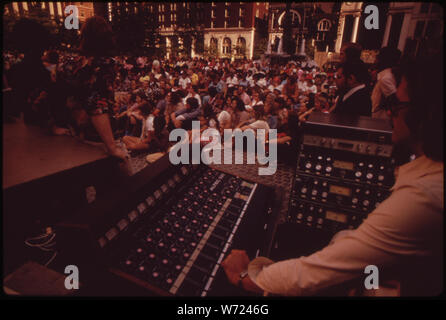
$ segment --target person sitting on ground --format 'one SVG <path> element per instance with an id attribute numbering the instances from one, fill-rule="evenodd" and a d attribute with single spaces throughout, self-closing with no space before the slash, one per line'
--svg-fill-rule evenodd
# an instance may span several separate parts
<path id="1" fill-rule="evenodd" d="M 191 97 L 186 100 L 186 104 L 184 109 L 176 111 L 177 112 L 172 113 L 171 118 L 173 123 L 176 128 L 182 128 L 188 130 L 192 128 L 192 121 L 197 119 L 201 112 L 201 109 L 198 102 L 196 98 Z"/>
<path id="2" fill-rule="evenodd" d="M 244 103 L 240 98 L 233 98 L 232 101 L 232 128 L 236 128 L 246 124 L 246 123 L 251 122 L 253 120 L 250 114 L 246 110 Z"/>
<path id="3" fill-rule="evenodd" d="M 328 102 L 328 95 L 325 93 L 319 93 L 315 95 L 315 102 L 314 106 L 316 111 L 327 113 L 329 112 L 330 108 L 330 106 Z"/>
<path id="4" fill-rule="evenodd" d="M 161 113 L 159 109 L 155 108 L 154 107 L 153 103 L 144 102 L 142 106 L 139 108 L 141 111 L 143 124 L 141 133 L 141 137 L 128 136 L 124 136 L 122 139 L 128 150 L 133 151 L 139 151 L 153 149 L 164 149 L 166 146 L 166 142 L 163 138 L 164 132 L 163 134 L 163 130 L 165 125 L 165 120 Z"/>
<path id="5" fill-rule="evenodd" d="M 238 96 L 242 101 L 244 105 L 250 105 L 251 103 L 251 99 L 247 93 L 246 92 L 246 87 L 242 85 L 239 85 L 238 88 Z"/>
<path id="6" fill-rule="evenodd" d="M 183 98 L 183 103 L 186 104 L 186 100 L 191 97 L 196 99 L 198 102 L 199 107 L 201 107 L 201 98 L 199 94 L 197 92 L 198 88 L 196 85 L 188 84 L 187 86 L 187 90 L 188 94 Z"/>
<path id="7" fill-rule="evenodd" d="M 263 129 L 267 132 L 270 128 L 266 120 L 265 119 L 265 109 L 263 105 L 257 105 L 254 109 L 255 121 L 247 125 L 241 127 L 240 129 L 243 131 L 249 129 L 255 129 L 253 130 L 259 129 Z"/>
<path id="8" fill-rule="evenodd" d="M 222 135 L 225 129 L 231 129 L 232 127 L 232 120 L 234 116 L 233 114 L 234 112 L 233 110 L 231 97 L 228 96 L 224 105 L 224 106 L 223 110 L 219 113 L 217 117 L 218 122 L 218 126 L 220 129 Z"/>

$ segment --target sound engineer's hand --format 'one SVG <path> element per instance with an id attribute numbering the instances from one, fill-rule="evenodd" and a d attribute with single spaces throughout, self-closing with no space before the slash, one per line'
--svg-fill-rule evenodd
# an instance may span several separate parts
<path id="1" fill-rule="evenodd" d="M 248 269 L 248 265 L 250 261 L 246 251 L 242 250 L 232 250 L 231 252 L 222 263 L 222 266 L 224 269 L 228 279 L 234 286 L 239 286 L 240 274 Z M 263 293 L 263 290 L 260 288 L 247 276 L 242 280 L 241 284 L 245 290 L 256 293 Z"/>
<path id="2" fill-rule="evenodd" d="M 250 261 L 246 251 L 242 250 L 232 250 L 231 252 L 222 263 L 222 266 L 224 269 L 228 279 L 233 285 L 237 286 L 240 278 L 240 273 L 246 270 Z"/>

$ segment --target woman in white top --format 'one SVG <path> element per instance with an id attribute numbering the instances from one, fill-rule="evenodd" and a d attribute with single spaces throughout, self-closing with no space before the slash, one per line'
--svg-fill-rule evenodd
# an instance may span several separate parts
<path id="1" fill-rule="evenodd" d="M 148 102 L 144 102 L 139 109 L 141 112 L 142 129 L 140 137 L 130 136 L 124 136 L 122 139 L 128 150 L 146 150 L 149 148 L 149 144 L 151 140 L 154 129 L 154 119 L 156 115 L 152 114 L 153 106 L 150 106 Z M 154 111 L 159 113 L 159 109 L 155 109 Z"/>
<path id="2" fill-rule="evenodd" d="M 242 132 L 243 131 L 247 129 L 252 129 L 256 130 L 258 129 L 262 129 L 266 130 L 266 134 L 270 128 L 268 124 L 264 118 L 264 106 L 262 105 L 257 105 L 254 109 L 255 121 L 247 125 L 241 127 Z"/>

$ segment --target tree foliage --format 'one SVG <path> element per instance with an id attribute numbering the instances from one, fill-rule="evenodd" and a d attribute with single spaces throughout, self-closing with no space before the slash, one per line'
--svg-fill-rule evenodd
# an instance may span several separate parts
<path id="1" fill-rule="evenodd" d="M 142 13 L 137 14 L 121 13 L 120 15 L 116 15 L 112 22 L 112 28 L 115 35 L 117 47 L 118 51 L 125 52 L 141 52 L 143 49 L 146 35 L 145 28 L 146 27 L 144 21 L 145 16 L 142 15 Z"/>

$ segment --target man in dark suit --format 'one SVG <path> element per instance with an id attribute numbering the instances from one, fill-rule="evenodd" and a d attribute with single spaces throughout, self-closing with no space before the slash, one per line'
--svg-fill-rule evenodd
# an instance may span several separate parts
<path id="1" fill-rule="evenodd" d="M 369 75 L 366 65 L 361 61 L 354 61 L 341 64 L 338 68 L 336 75 L 336 84 L 340 93 L 337 100 L 336 106 L 333 112 L 337 114 L 346 114 L 362 116 L 371 116 L 371 99 L 370 90 L 367 86 Z"/>

